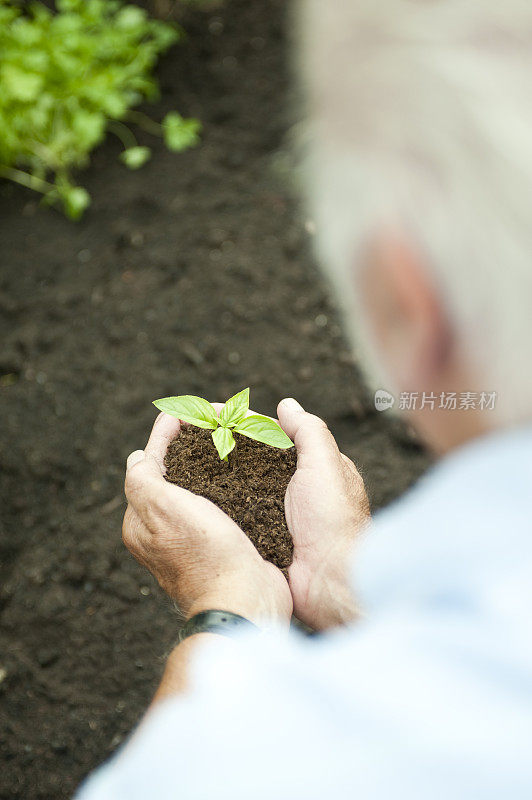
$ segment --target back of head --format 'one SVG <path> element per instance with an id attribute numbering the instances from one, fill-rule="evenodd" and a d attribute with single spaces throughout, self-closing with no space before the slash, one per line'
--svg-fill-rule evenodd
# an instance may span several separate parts
<path id="1" fill-rule="evenodd" d="M 476 366 L 488 391 L 498 391 L 499 424 L 511 424 L 531 418 L 532 384 L 529 368 L 532 332 L 532 4 L 527 0 L 321 0 L 303 0 L 301 7 L 303 76 L 307 85 L 313 145 L 310 169 L 310 191 L 322 258 L 339 290 L 350 321 L 358 314 L 351 272 L 365 245 L 382 225 L 399 226 L 423 253 L 466 358 Z"/>

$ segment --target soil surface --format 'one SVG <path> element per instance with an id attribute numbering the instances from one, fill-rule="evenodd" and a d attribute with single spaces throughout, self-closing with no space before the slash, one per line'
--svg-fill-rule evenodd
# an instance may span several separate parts
<path id="1" fill-rule="evenodd" d="M 255 546 L 262 557 L 279 567 L 286 576 L 293 557 L 293 543 L 287 527 L 284 510 L 284 498 L 288 484 L 296 468 L 296 449 L 280 450 L 250 439 L 235 433 L 236 446 L 229 458 L 229 462 L 221 461 L 214 446 L 210 431 L 185 426 L 179 435 L 170 443 L 165 459 L 167 480 L 211 500 L 233 519 L 242 529 Z"/>
<path id="2" fill-rule="evenodd" d="M 252 386 L 254 408 L 272 415 L 281 396 L 294 396 L 308 409 L 326 419 L 341 446 L 363 472 L 374 510 L 398 497 L 425 469 L 429 460 L 410 431 L 387 415 L 377 413 L 342 337 L 336 311 L 314 262 L 304 218 L 287 186 L 284 151 L 294 112 L 284 0 L 233 0 L 205 10 L 191 3 L 181 18 L 188 37 L 160 63 L 161 101 L 146 110 L 158 120 L 171 108 L 203 120 L 202 146 L 185 154 L 170 154 L 159 141 L 139 133 L 139 142 L 155 148 L 149 164 L 131 173 L 117 161 L 121 146 L 110 138 L 95 154 L 82 180 L 92 194 L 93 204 L 80 224 L 71 223 L 55 211 L 40 207 L 33 193 L 0 181 L 0 789 L 0 800 L 64 800 L 83 777 L 117 748 L 142 714 L 162 673 L 164 655 L 176 640 L 177 621 L 171 605 L 145 570 L 133 560 L 121 543 L 124 461 L 130 451 L 144 446 L 154 418 L 152 398 L 188 393 L 222 402 L 244 386 Z"/>

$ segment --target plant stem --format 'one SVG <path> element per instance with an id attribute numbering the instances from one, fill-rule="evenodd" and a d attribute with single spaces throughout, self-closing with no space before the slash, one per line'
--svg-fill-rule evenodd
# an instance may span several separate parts
<path id="1" fill-rule="evenodd" d="M 136 147 L 138 143 L 132 131 L 125 125 L 123 123 L 116 120 L 112 120 L 108 122 L 108 130 L 118 137 L 126 149 L 132 147 Z"/>
<path id="2" fill-rule="evenodd" d="M 126 115 L 126 119 L 127 119 L 136 124 L 145 131 L 154 135 L 160 136 L 162 131 L 162 125 L 143 113 L 135 110 L 129 110 Z"/>
<path id="3" fill-rule="evenodd" d="M 23 186 L 32 190 L 46 194 L 55 188 L 51 183 L 43 179 L 21 170 L 11 167 L 0 165 L 0 177 L 4 177 Z"/>

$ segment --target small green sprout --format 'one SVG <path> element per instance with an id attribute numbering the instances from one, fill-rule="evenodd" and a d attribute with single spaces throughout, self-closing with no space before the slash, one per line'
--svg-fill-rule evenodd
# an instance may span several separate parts
<path id="1" fill-rule="evenodd" d="M 293 442 L 276 422 L 269 417 L 256 414 L 248 414 L 249 406 L 249 388 L 246 388 L 229 399 L 222 408 L 218 416 L 213 406 L 202 398 L 190 395 L 163 398 L 152 402 L 159 410 L 200 428 L 212 430 L 212 437 L 220 458 L 227 461 L 236 444 L 233 431 L 252 439 L 280 449 L 287 449 L 293 446 Z"/>

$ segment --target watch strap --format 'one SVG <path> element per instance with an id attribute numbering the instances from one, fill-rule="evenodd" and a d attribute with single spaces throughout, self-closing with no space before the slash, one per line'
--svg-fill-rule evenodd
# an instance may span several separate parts
<path id="1" fill-rule="evenodd" d="M 228 636 L 232 636 L 240 631 L 248 629 L 253 629 L 258 630 L 257 626 L 246 618 L 232 612 L 213 609 L 200 612 L 191 617 L 182 627 L 178 634 L 178 644 L 190 636 L 199 633 L 215 633 Z"/>

